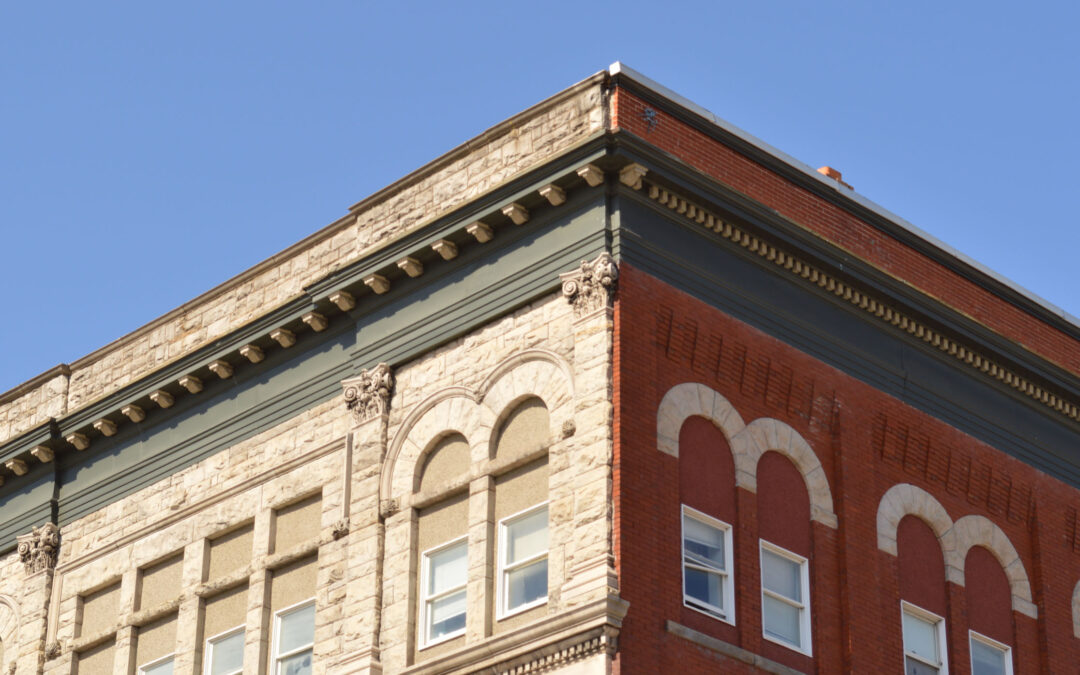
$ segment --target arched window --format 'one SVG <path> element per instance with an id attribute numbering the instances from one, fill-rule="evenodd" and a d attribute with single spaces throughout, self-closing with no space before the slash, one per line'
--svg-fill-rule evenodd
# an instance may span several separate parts
<path id="1" fill-rule="evenodd" d="M 978 675 L 1008 675 L 1012 673 L 1013 622 L 1010 583 L 1001 565 L 991 552 L 982 546 L 972 546 L 965 559 L 965 596 L 969 628 L 968 632 L 972 672 Z"/>
<path id="2" fill-rule="evenodd" d="M 904 654 L 904 672 L 909 675 L 942 672 L 947 662 L 945 618 L 947 612 L 945 582 L 945 564 L 940 544 L 932 529 L 917 516 L 908 515 L 902 518 L 897 528 L 897 547 L 900 597 L 901 601 L 901 623 Z"/>
<path id="3" fill-rule="evenodd" d="M 770 451 L 763 454 L 757 466 L 758 514 L 760 544 L 762 628 L 766 639 L 807 655 L 812 653 L 810 623 L 809 563 L 811 552 L 810 505 L 809 495 L 804 478 L 792 462 L 778 452 Z"/>
<path id="4" fill-rule="evenodd" d="M 682 505 L 681 517 L 682 545 L 682 594 L 684 606 L 729 623 L 735 624 L 735 595 L 733 537 L 732 524 L 736 522 L 735 483 L 734 461 L 726 437 L 711 421 L 699 416 L 691 416 L 683 423 L 679 438 L 679 492 Z"/>

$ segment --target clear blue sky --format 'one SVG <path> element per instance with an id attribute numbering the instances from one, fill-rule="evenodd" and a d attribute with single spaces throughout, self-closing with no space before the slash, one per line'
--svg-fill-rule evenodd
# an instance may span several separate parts
<path id="1" fill-rule="evenodd" d="M 811 166 L 837 166 L 860 193 L 1071 313 L 1080 315 L 1075 275 L 1080 223 L 1073 201 L 1080 185 L 1080 60 L 1078 3 L 928 2 L 781 1 L 680 3 L 338 2 L 35 3 L 0 0 L 0 276 L 3 292 L 0 332 L 0 392 L 60 363 L 73 361 L 233 276 L 341 216 L 348 206 L 490 126 L 619 60 Z"/>

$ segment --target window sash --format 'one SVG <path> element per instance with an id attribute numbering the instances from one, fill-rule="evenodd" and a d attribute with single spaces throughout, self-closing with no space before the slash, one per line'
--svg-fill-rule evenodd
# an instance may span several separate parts
<path id="1" fill-rule="evenodd" d="M 314 597 L 276 612 L 274 618 L 273 648 L 274 672 L 280 674 L 282 662 L 290 658 L 313 650 L 314 640 L 314 620 L 312 624 L 312 640 L 298 645 L 287 651 L 281 651 L 282 644 L 281 631 L 283 622 L 289 615 L 314 606 Z"/>
<path id="2" fill-rule="evenodd" d="M 763 540 L 760 540 L 759 553 L 760 579 L 762 602 L 761 608 L 763 638 L 807 655 L 812 655 L 812 639 L 810 622 L 809 561 L 804 557 Z M 765 566 L 768 554 L 793 564 L 797 573 L 796 588 L 800 597 L 796 599 L 778 591 L 766 587 Z M 766 617 L 768 604 L 767 599 L 775 601 L 794 609 L 797 613 L 798 635 L 798 642 L 793 641 L 782 635 L 770 632 L 767 627 L 769 623 Z"/>
<path id="3" fill-rule="evenodd" d="M 237 635 L 243 636 L 246 629 L 246 625 L 240 625 L 211 637 L 206 639 L 205 644 L 205 661 L 203 669 L 204 675 L 213 675 L 214 671 L 214 656 L 216 651 L 217 645 L 227 639 Z M 243 672 L 242 664 L 244 644 L 242 639 L 241 644 L 241 667 L 221 674 L 222 675 L 237 675 Z"/>
<path id="4" fill-rule="evenodd" d="M 422 644 L 421 649 L 455 638 L 465 633 L 465 627 L 432 637 L 432 621 L 434 614 L 434 606 L 437 602 L 466 590 L 468 584 L 467 535 L 439 545 L 422 553 L 421 606 L 421 626 Z M 455 547 L 463 547 L 465 558 L 465 572 L 460 583 L 446 588 L 436 593 L 430 593 L 431 584 L 433 579 L 432 558 L 438 554 L 446 552 Z M 467 620 L 467 596 L 465 616 Z"/>
<path id="5" fill-rule="evenodd" d="M 549 502 L 544 502 L 502 519 L 499 524 L 499 591 L 497 619 L 502 619 L 546 603 L 548 599 L 548 586 L 546 578 L 544 595 L 512 607 L 510 606 L 511 592 L 510 586 L 512 573 L 548 559 L 550 548 L 550 515 L 548 511 Z M 514 560 L 509 559 L 511 551 L 510 541 L 511 531 L 515 523 L 536 515 L 542 512 L 546 513 L 544 530 L 546 545 L 544 549 L 522 558 Z"/>
<path id="6" fill-rule="evenodd" d="M 945 640 L 945 622 L 944 618 L 905 601 L 901 601 L 901 616 L 902 642 L 905 665 L 909 660 L 929 668 L 940 675 L 947 675 L 948 671 L 947 654 L 947 646 Z M 930 627 L 933 631 L 934 648 L 936 661 L 916 651 L 916 647 L 913 643 L 915 637 L 908 628 L 907 618 L 918 621 Z"/>
<path id="7" fill-rule="evenodd" d="M 734 624 L 734 589 L 730 571 L 733 563 L 732 532 L 730 525 L 683 504 L 681 510 L 682 584 L 683 602 L 684 606 L 708 614 L 710 617 Z M 687 591 L 688 571 L 696 572 L 716 579 L 720 604 L 715 604 L 707 599 L 695 596 Z M 719 561 L 689 550 L 688 543 L 719 549 L 721 556 Z M 700 531 L 695 534 L 692 530 L 699 530 L 707 527 L 718 541 L 703 541 L 704 535 Z"/>
<path id="8" fill-rule="evenodd" d="M 1012 660 L 1011 647 L 973 631 L 969 631 L 969 646 L 972 670 L 972 675 L 1012 675 Z M 977 665 L 975 660 L 976 644 L 986 650 L 991 650 L 995 655 L 1000 657 L 1000 667 L 993 671 L 982 669 L 976 670 Z"/>

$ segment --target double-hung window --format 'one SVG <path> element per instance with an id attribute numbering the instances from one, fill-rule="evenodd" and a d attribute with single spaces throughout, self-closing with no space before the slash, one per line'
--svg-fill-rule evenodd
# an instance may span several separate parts
<path id="1" fill-rule="evenodd" d="M 734 593 L 731 573 L 733 556 L 731 543 L 732 533 L 730 526 L 684 505 L 682 512 L 683 601 L 686 606 L 702 611 L 734 624 Z"/>
<path id="2" fill-rule="evenodd" d="M 1012 662 L 1011 649 L 1007 646 L 970 630 L 969 636 L 972 670 L 972 675 L 1012 675 Z"/>
<path id="3" fill-rule="evenodd" d="M 240 675 L 243 670 L 243 659 L 245 628 L 241 626 L 210 638 L 206 641 L 204 675 Z"/>
<path id="4" fill-rule="evenodd" d="M 174 657 L 171 655 L 167 657 L 139 667 L 138 670 L 139 675 L 172 675 L 174 671 Z"/>
<path id="5" fill-rule="evenodd" d="M 811 655 L 808 561 L 803 557 L 761 540 L 762 622 L 764 637 L 806 654 Z"/>
<path id="6" fill-rule="evenodd" d="M 273 658 L 272 675 L 311 675 L 312 664 L 315 617 L 315 602 L 311 599 L 277 612 L 274 621 L 273 644 Z"/>
<path id="7" fill-rule="evenodd" d="M 426 647 L 464 634 L 466 625 L 467 540 L 463 538 L 425 552 L 422 557 L 421 604 L 422 646 Z"/>
<path id="8" fill-rule="evenodd" d="M 500 522 L 499 533 L 499 586 L 498 617 L 502 618 L 545 603 L 547 599 L 548 571 L 548 507 L 546 503 L 509 517 Z"/>
<path id="9" fill-rule="evenodd" d="M 902 622 L 904 653 L 904 675 L 943 675 L 947 674 L 944 622 L 942 618 L 905 602 L 902 606 Z"/>

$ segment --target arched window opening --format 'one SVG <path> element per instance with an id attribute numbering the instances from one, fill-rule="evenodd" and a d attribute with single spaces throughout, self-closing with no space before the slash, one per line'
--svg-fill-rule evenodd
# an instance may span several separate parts
<path id="1" fill-rule="evenodd" d="M 443 485 L 460 482 L 467 478 L 470 465 L 470 447 L 465 438 L 459 434 L 451 434 L 438 441 L 425 456 L 422 467 L 418 475 L 420 476 L 417 487 L 419 492 L 430 492 Z"/>
<path id="2" fill-rule="evenodd" d="M 550 433 L 550 420 L 547 407 L 539 398 L 533 397 L 524 400 L 508 415 L 500 427 L 494 447 L 494 459 L 499 460 L 509 460 L 515 457 L 526 455 L 545 447 L 549 441 Z"/>

